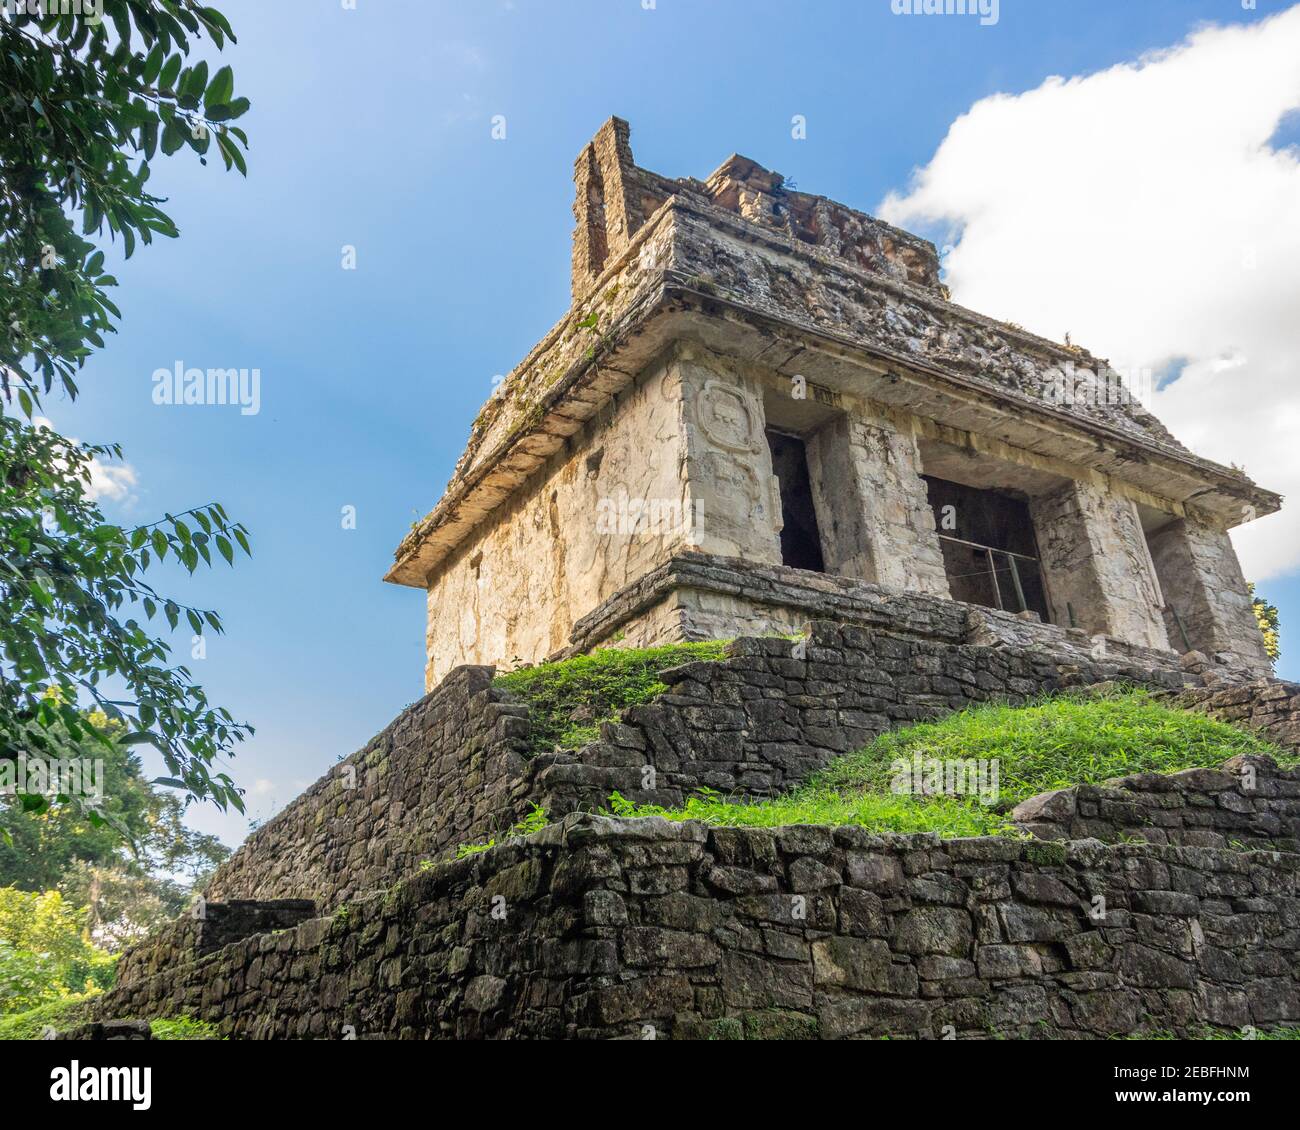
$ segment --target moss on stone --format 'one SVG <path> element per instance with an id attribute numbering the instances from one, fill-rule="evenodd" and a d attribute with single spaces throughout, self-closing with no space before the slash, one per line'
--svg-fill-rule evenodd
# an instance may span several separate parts
<path id="1" fill-rule="evenodd" d="M 658 677 L 662 671 L 692 661 L 723 659 L 726 641 L 707 641 L 642 649 L 606 648 L 572 659 L 525 668 L 497 677 L 495 685 L 514 694 L 530 707 L 532 753 L 545 752 L 555 748 L 575 749 L 597 739 L 601 722 L 617 721 L 628 707 L 645 702 L 669 689 Z"/>

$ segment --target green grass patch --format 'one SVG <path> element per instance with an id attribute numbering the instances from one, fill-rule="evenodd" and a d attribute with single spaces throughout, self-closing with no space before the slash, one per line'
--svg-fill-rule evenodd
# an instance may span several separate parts
<path id="1" fill-rule="evenodd" d="M 99 993 L 88 993 L 65 997 L 45 1003 L 29 1010 L 0 1017 L 0 1040 L 41 1040 L 47 1028 L 62 1030 L 72 1027 L 82 1022 L 84 1006 Z"/>
<path id="2" fill-rule="evenodd" d="M 628 707 L 643 703 L 670 689 L 657 678 L 663 670 L 693 661 L 722 659 L 727 641 L 707 641 L 640 649 L 607 648 L 567 660 L 530 667 L 496 677 L 495 685 L 512 693 L 530 707 L 532 724 L 531 753 L 539 753 L 557 749 L 576 749 L 598 738 L 601 722 L 618 720 Z"/>
<path id="3" fill-rule="evenodd" d="M 839 759 L 818 778 L 822 785 L 841 791 L 888 791 L 896 762 L 915 759 L 998 760 L 1000 805 L 1004 810 L 1045 791 L 1144 772 L 1169 773 L 1192 767 L 1213 767 L 1238 754 L 1267 754 L 1281 763 L 1297 763 L 1300 758 L 1256 735 L 1197 713 L 1166 706 L 1140 689 L 1102 696 L 1062 695 L 1025 706 L 983 705 L 942 719 L 885 734 L 861 752 Z"/>
<path id="4" fill-rule="evenodd" d="M 866 792 L 842 793 L 809 785 L 776 799 L 750 802 L 732 801 L 711 790 L 702 790 L 676 809 L 634 804 L 617 793 L 611 794 L 609 811 L 616 816 L 642 817 L 659 815 L 673 821 L 698 820 L 715 826 L 776 827 L 792 825 L 860 825 L 874 830 L 901 833 L 936 832 L 947 838 L 1015 834 L 1014 826 L 996 812 L 949 797 L 940 796 L 923 798 Z"/>
<path id="5" fill-rule="evenodd" d="M 85 1006 L 100 994 L 88 993 L 52 1001 L 24 1012 L 0 1017 L 0 1040 L 42 1040 L 47 1029 L 63 1031 L 85 1022 Z M 150 1020 L 150 1027 L 153 1038 L 159 1040 L 217 1040 L 221 1038 L 215 1025 L 188 1017 Z"/>
<path id="6" fill-rule="evenodd" d="M 150 1029 L 154 1040 L 222 1040 L 217 1027 L 212 1023 L 185 1016 L 166 1019 L 157 1019 L 150 1021 Z"/>
<path id="7" fill-rule="evenodd" d="M 616 794 L 611 799 L 611 812 L 627 816 L 659 815 L 674 820 L 696 819 L 720 826 L 775 826 L 790 824 L 856 824 L 881 832 L 933 831 L 947 837 L 1017 834 L 1006 814 L 1022 800 L 1049 790 L 1142 772 L 1168 773 L 1192 767 L 1214 767 L 1237 754 L 1267 754 L 1284 764 L 1297 764 L 1300 758 L 1253 734 L 1196 713 L 1167 707 L 1140 689 L 1103 696 L 1063 695 L 1024 706 L 986 705 L 882 735 L 863 750 L 840 758 L 804 785 L 779 799 L 740 803 L 706 791 L 674 809 L 632 804 Z M 949 795 L 899 791 L 900 769 L 927 766 L 956 762 L 985 762 L 985 787 L 996 764 L 996 793 Z"/>

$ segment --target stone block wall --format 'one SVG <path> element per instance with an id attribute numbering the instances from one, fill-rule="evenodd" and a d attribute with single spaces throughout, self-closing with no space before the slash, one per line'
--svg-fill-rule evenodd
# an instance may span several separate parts
<path id="1" fill-rule="evenodd" d="M 1256 1026 L 1300 1022 L 1300 856 L 1153 845 L 1052 844 L 990 839 L 943 841 L 932 835 L 876 837 L 856 828 L 709 829 L 701 825 L 577 815 L 528 838 L 410 876 L 398 887 L 285 931 L 248 937 L 205 956 L 159 935 L 150 961 L 125 961 L 117 987 L 98 1004 L 99 1018 L 195 1015 L 234 1037 L 394 1038 L 1087 1038 L 1157 1027 L 1185 1033 L 1205 1025 Z"/>
<path id="2" fill-rule="evenodd" d="M 1095 838 L 1109 843 L 1132 838 L 1160 844 L 1300 853 L 1300 768 L 1282 769 L 1269 757 L 1245 756 L 1230 759 L 1218 769 L 1196 768 L 1166 775 L 1150 773 L 1122 777 L 1103 785 L 1081 785 L 1046 793 L 1023 802 L 1012 811 L 1011 818 L 1032 835 L 1048 840 Z"/>
<path id="3" fill-rule="evenodd" d="M 895 595 L 860 608 L 861 626 L 815 621 L 809 640 L 741 639 L 731 644 L 729 659 L 689 665 L 665 675 L 672 692 L 628 712 L 623 724 L 606 726 L 600 740 L 580 750 L 529 755 L 528 708 L 492 685 L 492 668 L 464 666 L 261 828 L 218 870 L 205 891 L 209 901 L 311 899 L 324 910 L 408 876 L 423 862 L 500 834 L 541 803 L 552 819 L 580 809 L 603 810 L 613 790 L 641 803 L 677 804 L 700 786 L 759 797 L 775 795 L 888 729 L 995 698 L 1020 700 L 1067 686 L 1122 679 L 1153 687 L 1180 688 L 1186 675 L 1172 654 L 1118 649 L 1098 659 L 1068 633 L 999 613 L 977 614 L 949 600 Z"/>
<path id="4" fill-rule="evenodd" d="M 541 754 L 528 761 L 526 796 L 544 805 L 552 816 L 580 809 L 602 809 L 614 790 L 637 802 L 676 805 L 699 787 L 754 797 L 773 796 L 800 783 L 835 758 L 861 747 L 888 730 L 994 699 L 1020 701 L 1067 687 L 1118 679 L 1155 688 L 1180 688 L 1186 675 L 1171 655 L 1161 664 L 1148 654 L 1138 657 L 1117 652 L 1096 659 L 1084 648 L 1064 646 L 1057 652 L 1009 643 L 953 643 L 958 624 L 948 618 L 963 605 L 905 597 L 891 613 L 898 622 L 910 612 L 912 628 L 908 634 L 815 620 L 808 641 L 752 637 L 733 642 L 725 661 L 692 663 L 662 674 L 671 691 L 656 701 L 627 711 L 622 724 L 603 727 L 602 740 L 578 751 Z M 1008 630 L 1038 627 L 1005 615 Z"/>
<path id="5" fill-rule="evenodd" d="M 1300 751 L 1300 684 L 1283 680 L 1263 679 L 1226 686 L 1213 683 L 1198 687 L 1186 687 L 1172 699 L 1173 704 L 1185 708 L 1203 711 L 1218 719 L 1254 730 L 1286 749 Z"/>
<path id="6" fill-rule="evenodd" d="M 504 814 L 511 812 L 509 785 L 523 771 L 528 725 L 526 708 L 505 701 L 508 696 L 493 687 L 491 668 L 463 667 L 452 672 L 437 689 L 405 711 L 367 745 L 343 761 L 248 838 L 238 851 L 216 871 L 204 892 L 210 903 L 242 899 L 310 899 L 326 910 L 343 900 L 386 887 L 455 844 L 483 839 L 499 827 Z"/>

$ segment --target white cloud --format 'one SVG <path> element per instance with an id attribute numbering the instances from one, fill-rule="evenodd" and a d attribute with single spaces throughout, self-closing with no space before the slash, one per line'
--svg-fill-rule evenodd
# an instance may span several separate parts
<path id="1" fill-rule="evenodd" d="M 127 463 L 108 464 L 97 457 L 92 457 L 89 465 L 90 481 L 85 493 L 88 500 L 95 502 L 106 500 L 121 503 L 129 503 L 135 501 L 135 488 L 138 484 L 137 474 L 133 466 Z M 37 416 L 33 418 L 33 424 L 54 431 L 58 430 L 48 418 Z M 71 444 L 79 444 L 79 440 L 65 436 Z"/>
<path id="2" fill-rule="evenodd" d="M 1180 377 L 1156 392 L 1151 408 L 1187 446 L 1210 459 L 1240 465 L 1261 484 L 1293 498 L 1282 512 L 1233 533 L 1248 576 L 1258 580 L 1300 566 L 1300 163 L 1295 150 L 1269 144 L 1285 114 L 1300 107 L 1300 10 L 1299 6 L 1257 24 L 1200 28 L 1180 45 L 1095 74 L 1067 79 L 1054 77 L 1027 93 L 986 97 L 957 120 L 907 193 L 888 196 L 880 215 L 900 225 L 947 224 L 953 233 L 947 280 L 958 302 L 1060 340 L 1065 333 L 1125 371 L 1187 363 Z"/>
<path id="3" fill-rule="evenodd" d="M 90 482 L 87 495 L 91 500 L 98 501 L 107 500 L 121 502 L 133 497 L 137 481 L 136 471 L 128 464 L 115 465 L 105 464 L 95 457 L 90 464 Z"/>

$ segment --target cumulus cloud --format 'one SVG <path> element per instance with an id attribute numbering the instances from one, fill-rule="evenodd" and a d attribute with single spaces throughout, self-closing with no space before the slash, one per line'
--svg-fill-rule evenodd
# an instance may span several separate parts
<path id="1" fill-rule="evenodd" d="M 924 226 L 951 245 L 944 263 L 955 300 L 1059 340 L 1066 334 L 1124 371 L 1149 370 L 1162 379 L 1149 406 L 1193 450 L 1220 463 L 1241 465 L 1256 481 L 1293 499 L 1283 512 L 1237 529 L 1233 534 L 1248 577 L 1262 580 L 1300 565 L 1300 153 L 1281 142 L 1300 109 L 1300 5 L 1256 24 L 1200 27 L 1181 44 L 1092 75 L 1050 78 L 1033 91 L 984 98 L 957 120 L 907 192 L 890 194 L 879 210 L 883 218 L 903 226 Z"/>
<path id="2" fill-rule="evenodd" d="M 90 464 L 90 482 L 87 494 L 90 499 L 97 501 L 107 500 L 122 502 L 134 496 L 134 489 L 137 484 L 137 477 L 134 468 L 128 464 L 115 465 L 105 464 L 96 457 Z"/>
<path id="3" fill-rule="evenodd" d="M 89 464 L 90 482 L 86 490 L 86 497 L 91 501 L 109 501 L 125 503 L 134 501 L 138 479 L 135 469 L 128 463 L 109 464 L 94 456 Z M 35 425 L 57 431 L 52 422 L 44 417 L 37 416 L 32 419 Z M 72 444 L 80 443 L 78 439 L 69 439 Z"/>

